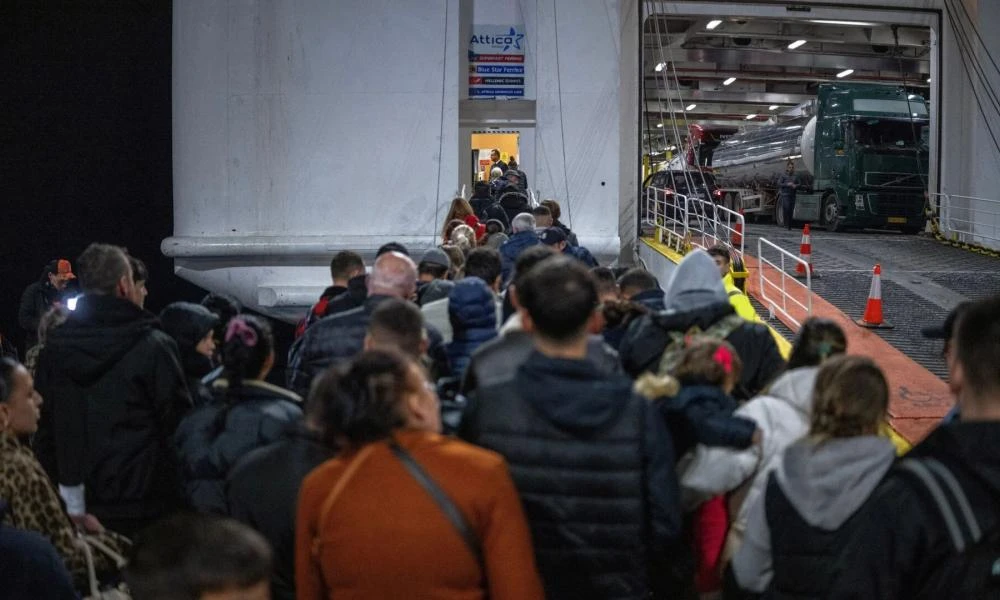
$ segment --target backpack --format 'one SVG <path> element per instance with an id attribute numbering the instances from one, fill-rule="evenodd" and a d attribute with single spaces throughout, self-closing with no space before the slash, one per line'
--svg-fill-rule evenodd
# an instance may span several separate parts
<path id="1" fill-rule="evenodd" d="M 987 515 L 977 515 L 973 510 L 966 490 L 947 466 L 938 459 L 928 458 L 904 458 L 899 464 L 900 468 L 915 476 L 929 495 L 946 526 L 954 547 L 954 553 L 938 565 L 938 572 L 949 572 L 957 574 L 952 580 L 959 585 L 949 596 L 955 598 L 1000 598 L 1000 529 L 997 512 Z"/>
<path id="2" fill-rule="evenodd" d="M 657 375 L 672 375 L 680 361 L 680 359 L 688 339 L 694 336 L 704 336 L 718 340 L 724 340 L 747 321 L 737 314 L 732 313 L 703 330 L 697 325 L 693 326 L 684 333 L 676 332 L 669 332 L 671 340 L 663 351 L 657 371 Z"/>

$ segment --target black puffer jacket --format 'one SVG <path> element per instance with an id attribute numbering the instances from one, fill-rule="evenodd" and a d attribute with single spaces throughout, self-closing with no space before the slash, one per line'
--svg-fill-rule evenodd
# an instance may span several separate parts
<path id="1" fill-rule="evenodd" d="M 566 598 L 644 599 L 659 586 L 652 583 L 651 574 L 663 574 L 662 564 L 680 529 L 678 490 L 669 436 L 661 420 L 646 400 L 633 395 L 628 378 L 598 374 L 589 361 L 554 359 L 535 352 L 519 370 L 517 378 L 478 390 L 460 433 L 465 439 L 505 455 L 524 504 L 547 597 L 554 600 Z"/>
<path id="2" fill-rule="evenodd" d="M 348 280 L 348 285 L 346 290 L 333 298 L 328 302 L 324 311 L 320 318 L 331 316 L 352 310 L 363 305 L 368 295 L 367 288 L 367 275 L 363 274 L 354 277 Z"/>
<path id="3" fill-rule="evenodd" d="M 87 295 L 81 298 L 65 324 L 51 332 L 40 357 L 36 375 L 36 387 L 45 399 L 39 431 L 34 440 L 36 453 L 55 481 L 64 486 L 86 485 L 87 509 L 103 521 L 145 521 L 157 518 L 183 505 L 177 461 L 170 440 L 179 422 L 191 405 L 174 340 L 157 328 L 157 317 L 122 298 Z"/>
<path id="4" fill-rule="evenodd" d="M 226 487 L 226 496 L 230 516 L 254 528 L 266 538 L 274 551 L 275 563 L 272 578 L 272 595 L 275 600 L 295 600 L 294 556 L 295 552 L 295 523 L 299 490 L 303 480 L 313 469 L 334 456 L 334 452 L 319 441 L 318 436 L 299 427 L 288 433 L 287 437 L 266 447 L 254 451 L 245 456 L 230 472 Z M 266 485 L 267 493 L 261 493 L 261 488 Z"/>
<path id="5" fill-rule="evenodd" d="M 220 514 L 228 514 L 225 496 L 225 480 L 233 466 L 247 454 L 281 439 L 289 429 L 297 426 L 302 419 L 301 398 L 288 391 L 261 381 L 243 381 L 235 398 L 229 398 L 227 379 L 218 379 L 213 387 L 215 400 L 212 404 L 196 409 L 183 420 L 178 428 L 175 439 L 182 465 L 186 492 L 192 505 L 199 511 Z"/>
<path id="6" fill-rule="evenodd" d="M 177 344 L 189 392 L 196 407 L 211 402 L 211 394 L 207 386 L 201 380 L 213 370 L 210 359 L 197 351 L 197 346 L 205 336 L 213 331 L 220 320 L 217 316 L 201 305 L 185 302 L 175 302 L 167 306 L 160 314 L 160 321 L 163 330 L 174 339 Z"/>
<path id="7" fill-rule="evenodd" d="M 362 351 L 371 315 L 380 303 L 392 297 L 378 295 L 368 297 L 360 307 L 322 319 L 309 328 L 304 336 L 294 343 L 289 353 L 288 388 L 303 397 L 307 396 L 314 377 L 331 365 L 345 362 L 353 358 Z M 432 326 L 426 326 L 429 342 L 428 355 L 434 363 L 435 377 L 444 377 L 450 374 L 441 334 Z"/>
<path id="8" fill-rule="evenodd" d="M 468 395 L 480 387 L 485 387 L 514 378 L 519 367 L 527 361 L 534 351 L 534 340 L 530 333 L 518 330 L 510 332 L 503 336 L 484 343 L 473 352 L 463 377 L 462 392 Z M 602 337 L 594 335 L 589 337 L 587 359 L 592 363 L 597 372 L 606 375 L 623 374 L 617 353 L 603 341 Z"/>

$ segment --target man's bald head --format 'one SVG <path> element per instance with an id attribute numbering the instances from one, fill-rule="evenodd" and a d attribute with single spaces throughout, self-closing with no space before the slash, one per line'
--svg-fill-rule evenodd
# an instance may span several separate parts
<path id="1" fill-rule="evenodd" d="M 368 280 L 368 289 L 369 295 L 386 295 L 405 299 L 409 299 L 416 290 L 417 268 L 414 262 L 407 256 L 401 253 L 393 251 L 381 255 L 375 262 L 370 276 Z"/>

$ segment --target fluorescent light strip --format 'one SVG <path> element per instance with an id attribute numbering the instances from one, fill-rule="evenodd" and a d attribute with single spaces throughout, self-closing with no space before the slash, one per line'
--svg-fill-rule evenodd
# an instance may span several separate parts
<path id="1" fill-rule="evenodd" d="M 835 76 L 838 78 L 843 78 L 848 76 L 852 74 L 854 71 L 853 69 L 847 69 L 843 71 L 842 71 Z"/>
<path id="2" fill-rule="evenodd" d="M 686 111 L 690 111 L 694 109 L 698 105 L 694 104 L 689 104 L 685 109 Z"/>
<path id="3" fill-rule="evenodd" d="M 873 27 L 877 26 L 877 23 L 858 21 L 832 20 L 813 19 L 808 21 L 816 24 L 839 25 L 850 26 Z"/>
<path id="4" fill-rule="evenodd" d="M 664 62 L 659 62 L 653 69 L 657 72 L 661 72 L 666 67 L 666 63 Z"/>
<path id="5" fill-rule="evenodd" d="M 794 49 L 798 48 L 807 43 L 806 39 L 805 41 L 800 39 L 788 44 L 787 48 L 790 49 L 794 50 Z"/>
<path id="6" fill-rule="evenodd" d="M 708 22 L 705 28 L 709 30 L 713 30 L 717 27 L 722 23 L 722 20 L 716 19 Z"/>
<path id="7" fill-rule="evenodd" d="M 730 77 L 724 81 L 722 85 L 727 86 L 731 84 L 736 81 L 736 77 Z"/>
<path id="8" fill-rule="evenodd" d="M 755 118 L 758 116 L 755 114 L 751 114 L 746 116 L 746 120 L 750 120 Z"/>
<path id="9" fill-rule="evenodd" d="M 779 105 L 771 105 L 770 107 L 769 105 L 769 110 L 772 111 L 777 110 L 779 107 Z"/>

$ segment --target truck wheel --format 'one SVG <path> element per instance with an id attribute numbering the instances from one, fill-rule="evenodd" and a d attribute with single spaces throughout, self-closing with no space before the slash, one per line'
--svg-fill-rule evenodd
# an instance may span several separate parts
<path id="1" fill-rule="evenodd" d="M 821 221 L 826 230 L 832 232 L 837 231 L 840 226 L 839 216 L 841 211 L 835 194 L 830 193 L 824 196 L 821 206 Z"/>
<path id="2" fill-rule="evenodd" d="M 784 218 L 784 212 L 782 209 L 780 201 L 775 204 L 774 213 L 774 223 L 780 227 L 785 227 L 786 225 Z"/>

